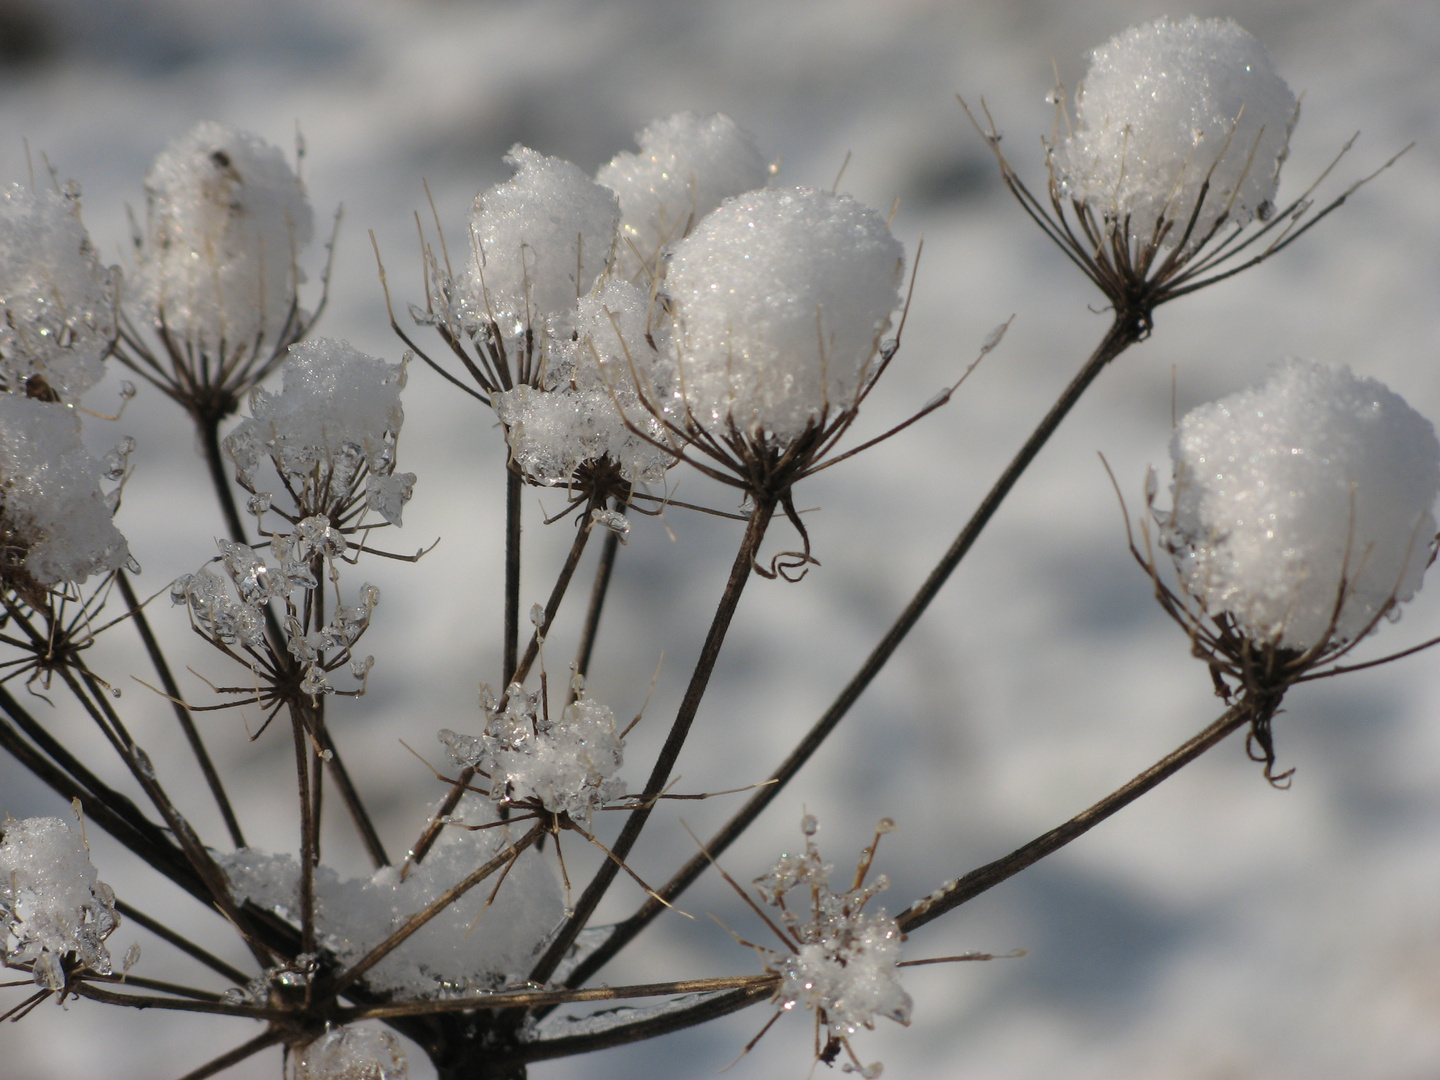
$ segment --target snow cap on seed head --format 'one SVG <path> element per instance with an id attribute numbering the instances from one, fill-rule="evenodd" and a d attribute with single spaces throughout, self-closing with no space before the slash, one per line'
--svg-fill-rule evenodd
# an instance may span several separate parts
<path id="1" fill-rule="evenodd" d="M 154 161 L 145 179 L 148 210 L 146 235 L 140 248 L 132 301 L 144 322 L 156 324 L 162 319 L 171 332 L 208 353 L 246 349 L 262 337 L 270 346 L 305 317 L 296 308 L 296 289 L 305 279 L 297 264 L 298 252 L 312 239 L 313 213 L 301 182 L 280 151 L 253 134 L 205 121 L 168 145 Z"/>
<path id="2" fill-rule="evenodd" d="M 548 318 L 570 312 L 579 297 L 588 293 L 610 261 L 620 210 L 614 193 L 588 178 L 576 165 L 516 144 L 505 160 L 517 169 L 513 179 L 493 186 L 476 196 L 472 226 L 474 235 L 467 284 L 475 319 L 494 320 L 507 340 L 528 330 L 542 331 Z"/>
<path id="3" fill-rule="evenodd" d="M 597 180 L 617 193 L 622 214 L 616 260 L 619 276 L 648 287 L 664 247 L 678 240 L 726 198 L 764 186 L 771 172 L 752 135 L 722 113 L 704 117 L 687 111 L 654 121 L 636 135 L 639 152 L 622 151 L 597 171 Z"/>
<path id="4" fill-rule="evenodd" d="M 664 290 L 673 302 L 679 384 L 686 416 L 717 435 L 732 426 L 744 435 L 791 442 L 810 425 L 852 409 L 866 372 L 877 361 L 880 339 L 898 302 L 904 251 L 881 216 L 848 196 L 807 188 L 761 189 L 727 200 L 672 249 Z"/>
<path id="5" fill-rule="evenodd" d="M 1182 20 L 1162 19 L 1126 30 L 1092 53 L 1091 63 L 1076 97 L 1076 128 L 1055 151 L 1055 170 L 1063 196 L 1084 200 L 1109 221 L 1142 243 L 1152 240 L 1159 219 L 1172 223 L 1161 246 L 1177 246 L 1209 181 L 1188 245 L 1201 242 L 1223 213 L 1227 224 L 1243 224 L 1270 212 L 1296 111 L 1296 98 L 1275 71 L 1268 53 L 1255 38 L 1230 19 L 1200 19 L 1193 16 Z"/>
<path id="6" fill-rule="evenodd" d="M 1298 651 L 1342 644 L 1360 637 L 1393 602 L 1409 600 L 1419 589 L 1437 531 L 1433 508 L 1440 483 L 1440 447 L 1431 424 L 1379 382 L 1305 360 L 1291 359 L 1275 368 L 1264 383 L 1193 410 L 1181 422 L 1172 440 L 1174 509 L 1167 526 L 1169 542 L 1184 586 L 1212 614 L 1227 612 L 1250 639 Z"/>

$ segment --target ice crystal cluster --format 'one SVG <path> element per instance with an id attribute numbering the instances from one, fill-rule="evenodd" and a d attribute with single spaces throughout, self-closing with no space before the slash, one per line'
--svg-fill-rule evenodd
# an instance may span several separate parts
<path id="1" fill-rule="evenodd" d="M 472 767 L 489 781 L 491 798 L 498 803 L 534 802 L 553 813 L 564 813 L 587 828 L 594 811 L 626 794 L 625 781 L 616 775 L 623 762 L 623 741 L 617 733 L 613 711 L 585 695 L 577 681 L 577 697 L 552 718 L 540 692 L 529 693 L 517 683 L 509 687 L 502 702 L 496 701 L 489 688 L 481 684 L 481 703 L 487 721 L 482 736 L 465 736 L 443 728 L 437 736 L 447 746 L 454 764 Z"/>
<path id="2" fill-rule="evenodd" d="M 69 954 L 84 968 L 103 975 L 113 971 L 105 941 L 119 923 L 111 888 L 99 879 L 84 841 L 60 818 L 38 817 L 5 821 L 0 847 L 0 956 L 7 967 L 31 963 L 35 983 L 58 993 L 66 984 L 63 960 Z"/>
<path id="3" fill-rule="evenodd" d="M 262 340 L 273 343 L 302 318 L 297 308 L 297 288 L 304 279 L 297 256 L 312 237 L 313 213 L 301 182 L 278 149 L 252 134 L 205 121 L 172 143 L 156 158 L 146 176 L 147 225 L 144 237 L 137 237 L 137 274 L 128 299 L 142 322 L 166 327 L 172 335 L 211 356 L 254 347 Z"/>
<path id="4" fill-rule="evenodd" d="M 1263 46 L 1232 20 L 1191 17 L 1179 21 L 1165 18 L 1126 30 L 1095 51 L 1076 99 L 1076 127 L 1057 149 L 1055 166 L 1064 196 L 1086 201 L 1093 210 L 1143 244 L 1154 239 L 1161 221 L 1170 225 L 1162 246 L 1177 246 L 1206 190 L 1187 244 L 1202 241 L 1222 215 L 1226 223 L 1243 224 L 1270 212 L 1296 111 L 1296 98 L 1279 76 Z"/>
<path id="5" fill-rule="evenodd" d="M 623 151 L 598 170 L 596 180 L 617 193 L 621 214 L 615 264 L 618 275 L 648 290 L 658 271 L 659 259 L 667 247 L 683 237 L 724 200 L 764 186 L 771 172 L 752 135 L 722 113 L 704 117 L 686 111 L 651 123 L 636 136 L 639 152 Z"/>
<path id="6" fill-rule="evenodd" d="M 316 589 L 321 581 L 315 572 L 317 564 L 328 567 L 330 579 L 339 586 L 335 563 L 348 549 L 346 538 L 323 517 L 303 518 L 292 532 L 271 535 L 269 559 L 247 545 L 218 538 L 219 558 L 193 574 L 183 575 L 171 585 L 171 602 L 186 605 L 195 626 L 214 643 L 257 651 L 265 648 L 265 605 L 274 599 L 285 603 L 289 616 L 283 623 L 290 655 L 304 667 L 301 691 L 310 695 L 336 692 L 329 675 L 346 664 L 362 691 L 374 658 L 353 658 L 351 649 L 368 628 L 379 599 L 379 589 L 367 583 L 359 588 L 357 604 L 334 604 L 327 624 L 306 634 L 294 614 L 301 607 L 292 594 Z"/>
<path id="7" fill-rule="evenodd" d="M 295 1057 L 294 1080 L 407 1080 L 409 1074 L 404 1052 L 396 1038 L 383 1028 L 363 1025 L 348 1025 L 330 1029 L 298 1052 Z"/>
<path id="8" fill-rule="evenodd" d="M 844 893 L 836 893 L 829 882 L 834 866 L 823 861 L 813 838 L 818 826 L 808 814 L 801 826 L 806 838 L 804 853 L 783 855 L 772 870 L 754 882 L 764 902 L 778 908 L 784 929 L 793 940 L 787 953 L 768 950 L 767 968 L 782 978 L 776 998 L 786 1010 L 798 1004 L 815 1011 L 832 1037 L 844 1040 L 861 1028 L 872 1028 L 878 1015 L 909 1025 L 913 1001 L 898 981 L 897 968 L 903 935 L 894 919 L 882 909 L 867 913 L 862 908 L 889 884 L 883 874 Z M 786 898 L 801 896 L 801 908 L 792 908 Z M 879 1075 L 879 1066 L 870 1066 L 870 1075 Z"/>
<path id="9" fill-rule="evenodd" d="M 225 441 L 225 449 L 235 463 L 237 480 L 251 493 L 273 495 L 259 473 L 263 460 L 270 459 L 285 490 L 295 498 L 299 515 L 322 515 L 338 522 L 361 499 L 359 484 L 364 481 L 363 503 L 390 524 L 400 525 L 403 504 L 410 498 L 415 480 L 414 473 L 394 473 L 396 441 L 404 419 L 399 394 L 405 384 L 405 364 L 392 364 L 363 354 L 342 340 L 318 339 L 293 345 L 282 366 L 283 388 L 276 394 L 257 389 L 252 396 L 250 416 Z"/>
<path id="10" fill-rule="evenodd" d="M 1298 651 L 1354 640 L 1369 630 L 1381 613 L 1416 594 L 1432 553 L 1437 524 L 1432 513 L 1440 480 L 1440 448 L 1431 424 L 1379 382 L 1305 360 L 1291 359 L 1276 367 L 1263 383 L 1192 411 L 1181 422 L 1172 442 L 1174 511 L 1168 520 L 1168 537 L 1184 587 L 1212 614 L 1226 612 L 1249 638 Z"/>
<path id="11" fill-rule="evenodd" d="M 73 186 L 36 193 L 14 184 L 0 193 L 0 390 L 73 403 L 104 375 L 103 360 L 117 336 L 114 273 L 101 265 L 79 216 L 79 193 Z"/>
<path id="12" fill-rule="evenodd" d="M 676 457 L 663 449 L 664 429 L 643 403 L 669 397 L 673 383 L 673 369 L 664 354 L 666 339 L 662 326 L 651 327 L 649 296 L 632 284 L 612 279 L 576 303 L 572 320 L 573 336 L 552 346 L 545 385 L 539 389 L 524 384 L 494 396 L 493 403 L 506 432 L 514 464 L 534 483 L 564 486 L 583 465 L 609 462 L 626 482 L 638 484 L 658 484 Z"/>
<path id="13" fill-rule="evenodd" d="M 712 433 L 724 436 L 732 427 L 744 436 L 792 442 L 811 425 L 851 410 L 867 375 L 878 361 L 881 338 L 897 305 L 904 251 L 881 216 L 847 196 L 807 188 L 761 189 L 726 201 L 672 249 L 664 290 L 674 306 L 678 375 L 686 417 Z"/>
<path id="14" fill-rule="evenodd" d="M 494 322 L 510 348 L 527 331 L 542 336 L 548 321 L 568 314 L 609 264 L 620 212 L 615 194 L 592 180 L 573 164 L 516 144 L 505 160 L 517 170 L 512 179 L 477 195 L 472 228 L 474 243 L 468 274 L 468 289 L 477 317 Z"/>
<path id="15" fill-rule="evenodd" d="M 486 990 L 523 976 L 563 915 L 561 889 L 550 866 L 538 853 L 526 853 L 514 864 L 490 905 L 485 905 L 500 874 L 481 882 L 391 952 L 364 976 L 367 985 L 407 999 L 442 997 Z M 402 879 L 399 867 L 384 867 L 369 878 L 342 880 L 331 867 L 318 867 L 315 878 L 318 943 L 346 966 L 358 961 L 408 919 L 504 849 L 510 842 L 501 828 L 472 831 L 448 828 L 430 853 Z M 291 920 L 299 922 L 299 865 L 294 855 L 243 849 L 220 857 L 238 902 L 248 899 Z M 458 810 L 467 820 L 494 820 L 485 801 L 466 799 Z"/>
<path id="16" fill-rule="evenodd" d="M 118 502 L 119 488 L 103 491 L 101 482 L 122 480 L 134 442 L 126 438 L 102 460 L 96 459 L 81 442 L 77 417 L 70 407 L 9 393 L 0 393 L 0 574 L 9 584 L 13 573 L 22 572 L 43 588 L 66 582 L 83 582 L 88 576 L 127 566 L 136 569 L 124 538 L 111 518 Z"/>

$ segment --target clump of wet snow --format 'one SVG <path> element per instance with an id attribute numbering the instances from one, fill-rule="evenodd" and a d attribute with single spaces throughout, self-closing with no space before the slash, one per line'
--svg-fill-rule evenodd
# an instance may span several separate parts
<path id="1" fill-rule="evenodd" d="M 253 349 L 262 341 L 273 346 L 306 317 L 298 308 L 297 289 L 305 279 L 297 260 L 313 234 L 313 213 L 303 185 L 280 151 L 253 134 L 207 120 L 170 143 L 155 159 L 145 177 L 147 220 L 144 236 L 137 236 L 137 267 L 127 298 L 139 322 L 157 327 L 163 323 L 170 333 L 207 356 L 231 355 Z"/>
<path id="2" fill-rule="evenodd" d="M 48 398 L 52 396 L 71 404 L 104 376 L 104 358 L 117 336 L 115 271 L 102 266 L 79 215 L 79 190 L 73 185 L 37 192 L 14 184 L 0 193 L 0 390 Z"/>
<path id="3" fill-rule="evenodd" d="M 8 581 L 13 573 L 21 571 L 40 586 L 52 587 L 64 582 L 83 582 L 89 575 L 134 566 L 125 539 L 111 519 L 118 502 L 120 488 L 102 491 L 102 481 L 120 482 L 125 475 L 134 440 L 124 439 L 103 461 L 94 457 L 81 441 L 77 415 L 69 406 L 11 394 L 0 394 L 0 574 Z"/>
<path id="4" fill-rule="evenodd" d="M 1440 446 L 1430 423 L 1379 382 L 1307 360 L 1291 359 L 1277 366 L 1263 383 L 1191 411 L 1181 422 L 1172 440 L 1174 510 L 1166 521 L 1168 540 L 1184 587 L 1211 613 L 1226 612 L 1250 638 L 1300 651 L 1327 644 L 1337 645 L 1362 636 L 1393 603 L 1409 600 L 1420 587 L 1437 529 L 1433 509 L 1440 480 Z"/>
<path id="5" fill-rule="evenodd" d="M 85 969 L 101 974 L 111 974 L 111 959 L 104 942 L 119 924 L 113 891 L 99 879 L 83 838 L 59 818 L 39 817 L 5 821 L 0 846 L 0 956 L 7 967 L 31 963 L 35 983 L 55 992 L 63 989 L 66 982 L 62 961 L 71 953 Z"/>
<path id="6" fill-rule="evenodd" d="M 718 434 L 732 426 L 746 436 L 793 442 L 808 426 L 851 409 L 868 372 L 877 364 L 880 340 L 898 303 L 904 250 L 881 216 L 848 196 L 807 188 L 761 189 L 727 200 L 672 249 L 665 290 L 674 305 L 677 376 L 686 420 Z"/>
<path id="7" fill-rule="evenodd" d="M 1270 213 L 1296 112 L 1296 98 L 1276 72 L 1265 47 L 1231 19 L 1165 18 L 1127 29 L 1092 53 L 1090 66 L 1076 96 L 1076 127 L 1056 150 L 1055 165 L 1063 196 L 1086 201 L 1093 210 L 1143 244 L 1155 237 L 1158 223 L 1171 223 L 1161 246 L 1179 245 L 1208 183 L 1187 245 L 1203 240 L 1218 220 L 1240 225 Z"/>
<path id="8" fill-rule="evenodd" d="M 651 122 L 636 137 L 638 151 L 622 151 L 597 171 L 597 181 L 617 192 L 621 213 L 615 266 L 619 276 L 647 288 L 658 273 L 659 259 L 667 246 L 679 240 L 726 198 L 765 186 L 771 171 L 753 136 L 721 113 L 703 117 L 688 111 Z"/>
<path id="9" fill-rule="evenodd" d="M 404 1051 L 395 1036 L 381 1027 L 356 1024 L 332 1028 L 297 1052 L 295 1056 L 294 1080 L 407 1080 L 409 1073 Z"/>

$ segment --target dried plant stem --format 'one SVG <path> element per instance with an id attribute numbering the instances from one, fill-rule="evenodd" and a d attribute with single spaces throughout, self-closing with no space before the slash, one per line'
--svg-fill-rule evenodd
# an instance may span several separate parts
<path id="1" fill-rule="evenodd" d="M 941 891 L 913 905 L 896 917 L 901 929 L 908 932 L 925 924 L 1004 881 L 1069 843 L 1155 787 L 1255 717 L 1255 704 L 1243 699 L 1189 741 L 1086 810 L 1006 856 L 970 872 Z"/>
<path id="2" fill-rule="evenodd" d="M 677 714 L 635 810 L 631 811 L 612 849 L 612 858 L 604 862 L 580 898 L 573 913 L 531 973 L 531 981 L 547 982 L 611 884 L 621 863 L 627 858 L 669 778 L 702 700 L 732 618 L 754 566 L 760 546 L 779 499 L 757 496 L 737 555 Z"/>
<path id="3" fill-rule="evenodd" d="M 523 479 L 515 467 L 506 466 L 506 560 L 505 567 L 503 685 L 507 686 L 516 678 L 518 649 L 521 576 L 521 540 Z"/>
<path id="4" fill-rule="evenodd" d="M 226 468 L 219 435 L 220 417 L 210 417 L 195 415 L 194 419 L 200 438 L 211 480 L 232 541 L 242 544 L 248 544 L 246 533 Z"/>
<path id="5" fill-rule="evenodd" d="M 252 1039 L 180 1078 L 180 1080 L 205 1080 L 247 1059 L 256 1053 L 282 1042 L 281 1034 L 273 1031 L 267 1031 Z"/>
<path id="6" fill-rule="evenodd" d="M 237 969 L 181 935 L 166 925 L 148 916 L 123 900 L 116 899 L 116 907 L 121 915 L 139 925 L 229 980 L 232 984 L 243 985 L 248 981 L 247 977 Z"/>
<path id="7" fill-rule="evenodd" d="M 576 671 L 582 678 L 587 675 L 604 605 L 608 592 L 619 547 L 619 536 L 615 531 L 607 530 L 596 572 L 579 644 L 577 650 Z"/>
<path id="8" fill-rule="evenodd" d="M 247 846 L 243 832 L 229 800 L 221 779 L 188 710 L 181 704 L 182 694 L 130 582 L 128 573 L 122 569 L 114 575 L 123 599 L 164 689 L 171 701 L 176 718 L 182 729 L 219 809 L 234 846 L 239 849 Z"/>
<path id="9" fill-rule="evenodd" d="M 315 921 L 314 870 L 317 862 L 318 826 L 313 810 L 309 762 L 311 750 L 304 719 L 299 709 L 292 705 L 291 713 L 300 824 L 300 871 L 299 900 L 301 911 L 302 937 L 301 952 L 314 953 L 316 940 Z"/>
<path id="10" fill-rule="evenodd" d="M 742 834 L 813 755 L 892 656 L 978 538 L 1022 474 L 1101 371 L 1131 345 L 1142 339 L 1144 331 L 1133 317 L 1118 311 L 1108 332 L 1001 475 L 944 555 L 854 676 L 797 747 L 735 815 L 656 893 L 666 901 L 674 901 L 710 864 L 709 857 L 718 857 Z M 651 897 L 632 916 L 616 925 L 609 938 L 591 953 L 567 979 L 567 985 L 579 985 L 586 981 L 665 909 L 663 904 Z"/>

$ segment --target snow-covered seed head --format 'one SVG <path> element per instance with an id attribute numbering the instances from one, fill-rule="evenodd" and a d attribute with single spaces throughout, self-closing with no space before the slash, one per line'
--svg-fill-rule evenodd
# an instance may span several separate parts
<path id="1" fill-rule="evenodd" d="M 130 300 L 143 322 L 166 326 L 169 332 L 210 356 L 253 348 L 261 339 L 273 347 L 304 320 L 297 308 L 297 287 L 305 278 L 298 265 L 298 254 L 312 238 L 313 214 L 302 184 L 279 150 L 254 135 L 213 122 L 204 122 L 173 142 L 156 158 L 146 176 L 147 229 L 138 250 L 137 280 Z"/>
<path id="2" fill-rule="evenodd" d="M 103 360 L 117 336 L 114 270 L 101 266 L 79 215 L 79 193 L 73 186 L 36 193 L 14 184 L 0 192 L 0 390 L 72 404 L 104 375 Z"/>
<path id="3" fill-rule="evenodd" d="M 1202 242 L 1220 219 L 1237 226 L 1270 213 L 1296 112 L 1296 98 L 1279 76 L 1262 44 L 1232 20 L 1191 18 L 1180 20 L 1164 19 L 1128 29 L 1095 51 L 1076 99 L 1076 128 L 1055 151 L 1055 170 L 1063 196 L 1084 202 L 1108 224 L 1144 245 L 1157 237 L 1157 229 L 1169 225 L 1160 247 L 1175 247 L 1189 228 L 1188 246 Z M 1198 204 L 1200 212 L 1192 228 L 1189 224 Z"/>
<path id="4" fill-rule="evenodd" d="M 614 192 L 592 181 L 575 165 L 516 144 L 505 160 L 516 168 L 516 176 L 477 195 L 472 225 L 473 245 L 467 283 L 475 319 L 494 322 L 507 343 L 529 331 L 541 336 L 550 318 L 569 312 L 609 263 L 620 211 Z"/>
<path id="5" fill-rule="evenodd" d="M 361 498 L 390 523 L 399 525 L 401 509 L 414 484 L 414 473 L 394 474 L 396 440 L 404 418 L 399 395 L 405 383 L 405 367 L 365 355 L 342 340 L 318 339 L 293 345 L 282 367 L 283 381 L 279 394 L 258 390 L 252 395 L 251 415 L 225 441 L 225 449 L 235 463 L 238 481 L 250 492 L 259 490 L 261 461 L 268 457 L 291 491 L 301 494 L 301 516 L 321 515 L 333 518 Z"/>
<path id="6" fill-rule="evenodd" d="M 294 1080 L 407 1080 L 409 1073 L 404 1051 L 395 1036 L 378 1026 L 347 1025 L 331 1029 L 299 1050 L 295 1057 Z"/>
<path id="7" fill-rule="evenodd" d="M 67 582 L 82 582 L 90 575 L 133 565 L 127 543 L 112 521 L 115 494 L 102 491 L 103 480 L 124 474 L 124 459 L 133 443 L 127 441 L 117 448 L 109 465 L 94 457 L 81 441 L 77 416 L 68 406 L 10 394 L 0 394 L 0 580 L 34 602 L 28 587 L 32 582 L 46 589 Z"/>
<path id="8" fill-rule="evenodd" d="M 762 189 L 727 200 L 672 249 L 665 289 L 674 306 L 678 377 L 685 418 L 720 436 L 734 430 L 747 437 L 788 445 L 812 426 L 849 411 L 878 357 L 880 340 L 898 303 L 904 252 L 881 216 L 847 196 L 806 188 Z"/>
<path id="9" fill-rule="evenodd" d="M 876 1016 L 909 1025 L 913 1002 L 897 978 L 903 934 L 895 920 L 883 910 L 863 911 L 867 903 L 890 884 L 883 874 L 865 882 L 875 847 L 865 849 L 856 886 L 844 894 L 835 892 L 829 882 L 834 866 L 822 860 L 814 839 L 818 826 L 808 814 L 802 826 L 805 837 L 804 853 L 783 855 L 770 872 L 754 882 L 763 901 L 779 910 L 779 919 L 789 939 L 785 951 L 763 949 L 766 969 L 781 978 L 774 998 L 785 1011 L 799 1005 L 814 1010 L 828 1037 L 839 1041 L 853 1054 L 847 1039 L 861 1028 L 873 1029 Z M 876 838 L 893 828 L 893 823 L 883 822 Z M 871 1076 L 879 1076 L 879 1065 L 864 1067 Z"/>
<path id="10" fill-rule="evenodd" d="M 119 923 L 111 888 L 99 880 L 82 837 L 59 818 L 40 817 L 5 821 L 0 846 L 0 959 L 7 966 L 31 963 L 35 982 L 52 991 L 61 991 L 67 982 L 61 961 L 72 953 L 84 968 L 100 974 L 111 974 L 111 960 L 104 942 Z"/>
<path id="11" fill-rule="evenodd" d="M 676 457 L 654 445 L 665 437 L 662 428 L 641 402 L 667 398 L 674 381 L 671 365 L 656 347 L 664 344 L 661 327 L 649 328 L 649 296 L 635 285 L 610 278 L 576 304 L 571 318 L 575 337 L 553 345 L 545 387 L 539 389 L 524 385 L 493 395 L 495 411 L 505 427 L 513 461 L 530 482 L 548 485 L 590 487 L 576 472 L 583 466 L 608 461 L 620 479 L 628 483 L 659 483 Z M 635 427 L 649 436 L 649 442 L 635 433 Z M 604 496 L 605 491 L 590 491 L 591 496 Z"/>
<path id="12" fill-rule="evenodd" d="M 1193 410 L 1181 422 L 1172 441 L 1174 510 L 1163 523 L 1183 587 L 1211 616 L 1224 612 L 1251 641 L 1301 653 L 1337 647 L 1364 635 L 1381 615 L 1415 595 L 1432 554 L 1437 525 L 1432 513 L 1440 481 L 1440 448 L 1431 424 L 1379 382 L 1305 360 L 1292 359 L 1276 367 L 1262 384 Z"/>
<path id="13" fill-rule="evenodd" d="M 659 259 L 666 246 L 684 237 L 691 228 L 727 198 L 764 186 L 771 172 L 752 135 L 721 113 L 703 117 L 687 111 L 653 122 L 635 136 L 639 152 L 622 151 L 597 172 L 597 180 L 617 193 L 622 214 L 616 260 L 617 275 L 647 288 L 658 272 Z"/>

